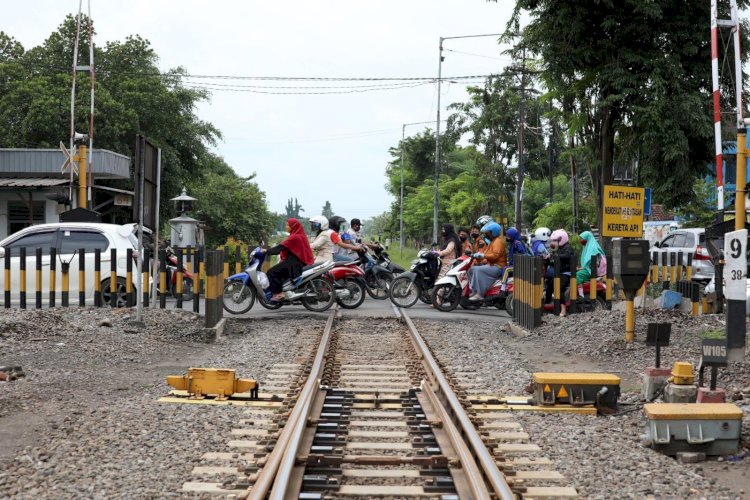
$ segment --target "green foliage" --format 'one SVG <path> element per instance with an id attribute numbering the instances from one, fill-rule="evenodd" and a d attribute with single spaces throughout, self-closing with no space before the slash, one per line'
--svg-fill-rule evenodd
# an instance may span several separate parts
<path id="1" fill-rule="evenodd" d="M 707 330 L 701 333 L 700 336 L 703 339 L 726 339 L 726 331 L 722 328 L 715 329 Z"/>
<path id="2" fill-rule="evenodd" d="M 201 182 L 192 185 L 191 191 L 199 201 L 197 205 L 196 218 L 204 221 L 206 228 L 206 243 L 211 246 L 216 245 L 226 240 L 227 234 L 246 242 L 254 242 L 267 237 L 267 232 L 273 227 L 273 220 L 266 207 L 265 195 L 250 178 L 242 178 L 234 176 L 227 176 L 209 172 L 203 178 Z M 206 200 L 203 204 L 199 200 Z"/>
<path id="3" fill-rule="evenodd" d="M 564 228 L 570 233 L 571 229 L 574 225 L 572 195 L 572 193 L 568 193 L 565 197 L 558 201 L 547 205 L 536 213 L 536 217 L 534 220 L 534 227 L 544 226 L 554 230 L 558 228 Z M 581 231 L 589 229 L 597 221 L 597 210 L 592 200 L 579 200 L 579 219 L 576 227 Z"/>
<path id="4" fill-rule="evenodd" d="M 212 242 L 221 242 L 231 235 L 249 239 L 257 239 L 268 226 L 269 215 L 265 207 L 264 195 L 255 184 L 237 176 L 229 165 L 209 150 L 221 137 L 219 129 L 195 116 L 197 105 L 210 97 L 206 91 L 187 87 L 183 84 L 184 68 L 175 68 L 162 73 L 158 57 L 148 41 L 137 35 L 95 46 L 96 80 L 94 148 L 109 150 L 132 157 L 136 135 L 140 133 L 162 150 L 161 200 L 168 200 L 178 194 L 187 185 L 198 200 L 198 209 L 209 218 Z M 59 141 L 68 142 L 70 123 L 70 73 L 77 20 L 68 15 L 61 25 L 40 45 L 27 50 L 8 34 L 0 32 L 0 124 L 0 147 L 57 148 Z M 87 132 L 90 103 L 90 79 L 78 78 L 75 106 L 76 131 Z M 86 60 L 89 49 L 88 20 L 84 17 L 79 50 L 82 64 Z M 240 223 L 221 215 L 241 212 L 242 204 L 249 204 L 250 221 L 245 215 Z M 165 221 L 173 216 L 171 203 L 162 201 L 160 218 Z M 95 206 L 111 196 L 95 190 Z M 129 185 L 116 184 L 120 188 L 133 188 L 131 180 Z M 102 180 L 103 186 L 119 182 Z M 110 212 L 105 217 L 116 217 Z"/>
<path id="5" fill-rule="evenodd" d="M 548 179 L 535 180 L 533 179 L 527 179 L 524 184 L 523 205 L 525 215 L 528 220 L 534 221 L 541 210 L 550 203 L 549 194 L 549 183 Z M 572 204 L 572 192 L 570 180 L 564 175 L 557 175 L 553 180 L 553 202 L 559 202 L 570 201 Z M 571 218 L 572 216 L 572 205 L 571 207 Z"/>
<path id="6" fill-rule="evenodd" d="M 323 207 L 322 211 L 322 215 L 327 218 L 329 218 L 333 217 L 334 213 L 332 209 L 330 201 L 326 201 L 324 206 Z"/>
<path id="7" fill-rule="evenodd" d="M 285 211 L 286 219 L 290 218 L 294 218 L 299 219 L 301 212 L 304 212 L 304 210 L 298 202 L 297 198 L 290 198 L 287 203 L 285 207 Z"/>
<path id="8" fill-rule="evenodd" d="M 691 203 L 683 205 L 680 209 L 676 211 L 677 216 L 686 220 L 685 225 L 689 227 L 706 227 L 715 222 L 716 218 L 715 199 L 716 195 L 715 188 L 715 183 L 709 179 L 699 179 L 694 182 L 693 187 L 695 197 L 695 201 Z"/>
<path id="9" fill-rule="evenodd" d="M 225 242 L 216 248 L 218 250 L 225 250 L 228 252 L 225 256 L 230 263 L 236 262 L 236 253 L 238 247 L 240 250 L 240 262 L 244 265 L 249 262 L 248 251 L 248 244 L 243 241 L 238 240 L 230 236 Z M 234 273 L 235 269 L 233 265 L 230 264 L 230 274 Z"/>

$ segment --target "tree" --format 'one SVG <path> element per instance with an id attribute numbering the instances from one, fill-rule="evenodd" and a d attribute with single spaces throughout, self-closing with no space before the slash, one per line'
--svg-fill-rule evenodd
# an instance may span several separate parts
<path id="1" fill-rule="evenodd" d="M 329 218 L 333 217 L 334 213 L 332 209 L 330 201 L 326 201 L 324 206 L 323 207 L 322 211 L 322 215 L 327 218 Z"/>
<path id="2" fill-rule="evenodd" d="M 521 32 L 522 11 L 530 18 L 514 51 L 529 50 L 541 57 L 542 80 L 551 97 L 562 104 L 561 118 L 568 128 L 568 133 L 590 152 L 586 166 L 591 173 L 597 205 L 601 212 L 603 185 L 612 183 L 612 167 L 618 156 L 638 161 L 641 179 L 653 187 L 655 199 L 672 206 L 694 201 L 693 180 L 712 157 L 713 129 L 709 112 L 711 84 L 708 62 L 711 58 L 708 29 L 696 29 L 696 19 L 705 19 L 708 13 L 706 2 L 699 0 L 631 0 L 590 2 L 586 0 L 517 0 L 515 13 L 507 28 L 508 38 Z M 739 0 L 740 7 L 747 5 L 748 0 Z"/>
<path id="3" fill-rule="evenodd" d="M 699 179 L 694 182 L 693 188 L 695 195 L 695 202 L 686 204 L 676 211 L 679 218 L 685 219 L 687 227 L 706 227 L 716 222 L 716 213 L 715 209 L 716 203 L 716 198 L 715 183 L 709 179 Z"/>
<path id="4" fill-rule="evenodd" d="M 206 224 L 206 243 L 210 246 L 216 246 L 224 242 L 230 236 L 245 242 L 255 242 L 266 238 L 274 223 L 273 216 L 267 211 L 265 195 L 252 180 L 254 175 L 246 178 L 222 175 L 210 171 L 198 182 L 192 185 L 191 189 L 197 199 L 196 217 Z"/>
<path id="5" fill-rule="evenodd" d="M 298 202 L 297 198 L 289 198 L 286 207 L 285 205 L 285 210 L 286 218 L 300 218 L 300 212 L 304 212 L 304 210 Z"/>

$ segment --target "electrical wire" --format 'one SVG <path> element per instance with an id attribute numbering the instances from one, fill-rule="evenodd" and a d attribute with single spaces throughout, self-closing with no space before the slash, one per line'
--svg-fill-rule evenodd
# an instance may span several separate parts
<path id="1" fill-rule="evenodd" d="M 490 59 L 494 60 L 511 62 L 514 60 L 509 57 L 505 58 L 501 58 L 490 56 L 479 54 L 451 49 L 444 48 L 443 51 L 452 52 L 464 55 L 467 55 L 475 57 Z"/>
<path id="2" fill-rule="evenodd" d="M 211 90 L 215 91 L 240 92 L 260 94 L 281 95 L 320 95 L 360 93 L 367 92 L 389 90 L 395 90 L 419 87 L 433 83 L 431 82 L 419 82 L 417 83 L 409 83 L 396 85 L 388 87 L 353 89 L 353 88 L 337 90 L 304 92 L 298 91 L 285 92 L 283 91 L 259 90 L 251 88 L 237 87 L 214 87 L 211 83 L 201 84 L 182 83 L 180 86 L 188 88 Z"/>

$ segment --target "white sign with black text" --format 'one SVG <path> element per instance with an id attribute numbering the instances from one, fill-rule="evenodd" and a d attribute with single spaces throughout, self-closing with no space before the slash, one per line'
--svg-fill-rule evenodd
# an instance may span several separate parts
<path id="1" fill-rule="evenodd" d="M 724 254 L 725 264 L 723 272 L 725 285 L 725 297 L 729 300 L 739 300 L 744 302 L 746 300 L 747 266 L 748 264 L 746 255 L 748 231 L 745 229 L 726 233 L 724 240 Z"/>

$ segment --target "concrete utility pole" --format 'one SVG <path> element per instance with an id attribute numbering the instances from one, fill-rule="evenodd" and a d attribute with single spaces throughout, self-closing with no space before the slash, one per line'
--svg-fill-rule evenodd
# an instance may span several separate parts
<path id="1" fill-rule="evenodd" d="M 524 153 L 525 125 L 526 71 L 525 66 L 526 56 L 525 58 L 526 51 L 524 47 L 522 54 L 522 63 L 519 69 L 521 74 L 521 97 L 519 105 L 519 121 L 518 144 L 518 161 L 515 208 L 515 225 L 517 230 L 521 231 L 523 222 L 522 205 L 522 195 L 524 175 L 525 168 Z"/>
<path id="2" fill-rule="evenodd" d="M 496 36 L 501 36 L 501 33 L 493 33 L 489 34 L 470 35 L 447 37 L 439 37 L 439 63 L 437 85 L 437 112 L 435 142 L 435 161 L 434 184 L 433 237 L 434 242 L 438 242 L 439 228 L 439 224 L 438 220 L 439 212 L 439 190 L 440 160 L 440 125 L 441 91 L 443 52 L 443 42 L 446 40 L 483 37 Z"/>
<path id="3" fill-rule="evenodd" d="M 550 129 L 551 127 L 548 149 L 548 166 L 549 188 L 549 202 L 554 203 L 554 194 L 553 173 L 555 161 L 555 153 L 556 125 L 553 119 L 550 117 Z M 552 103 L 550 103 L 550 111 L 552 111 Z"/>

